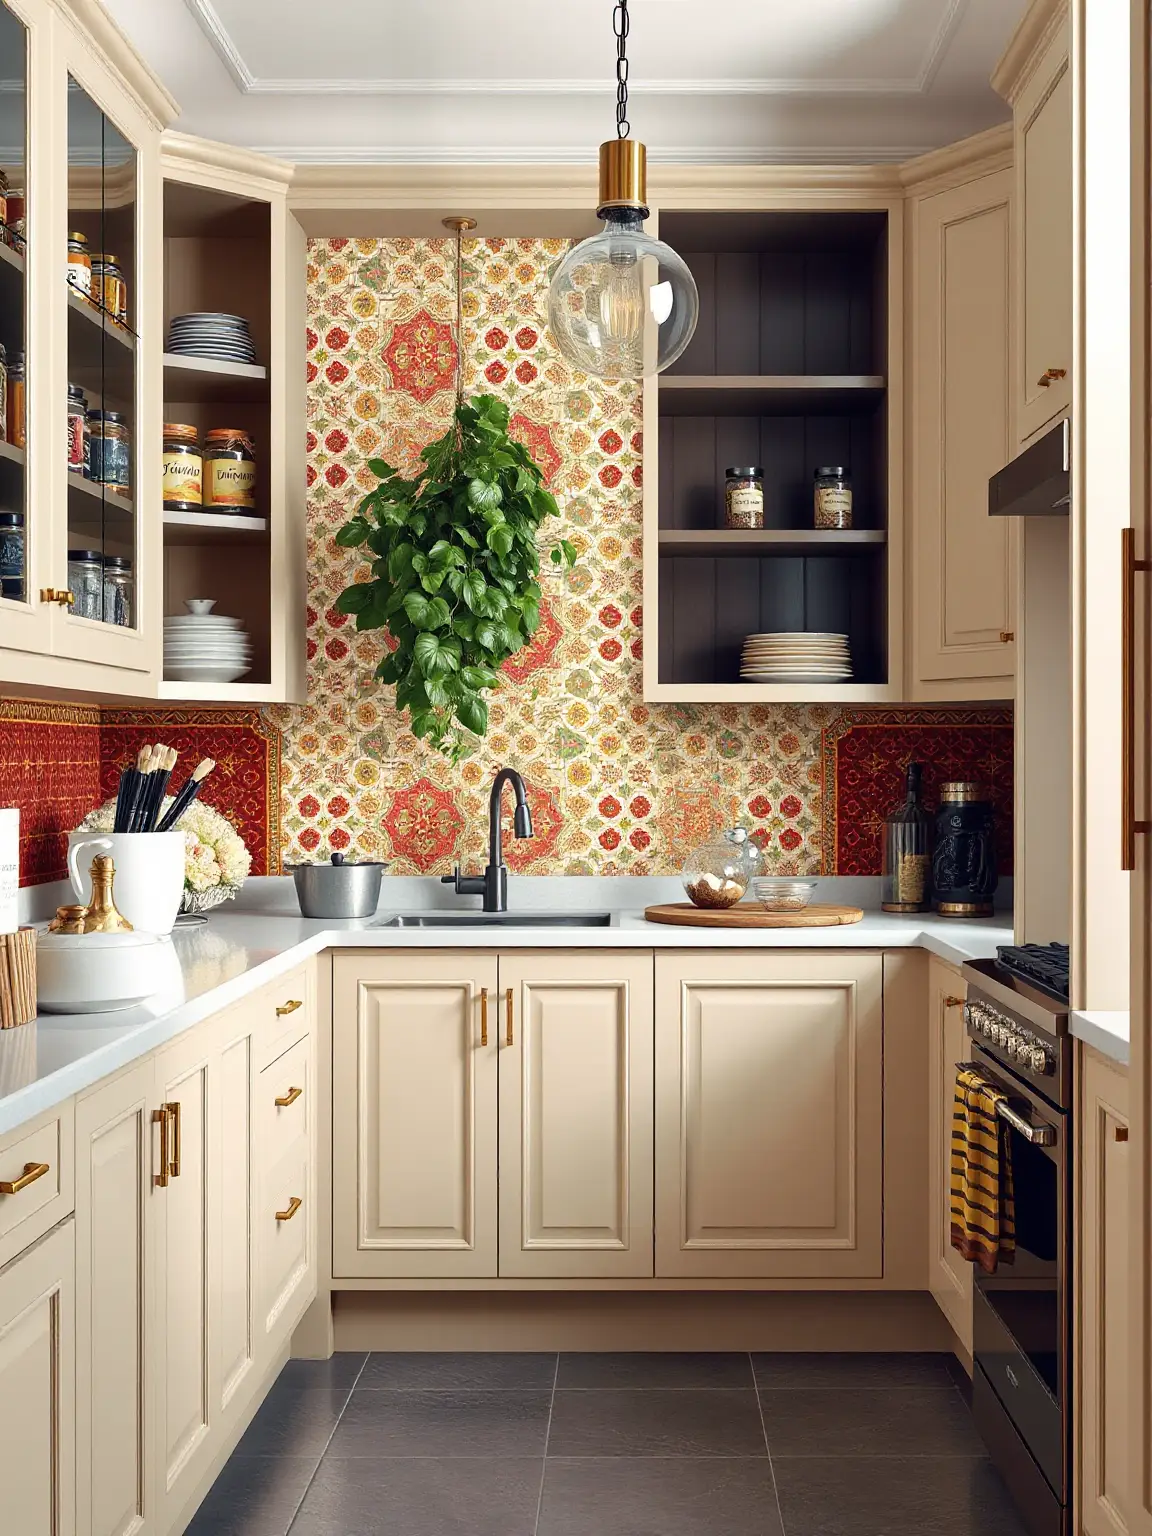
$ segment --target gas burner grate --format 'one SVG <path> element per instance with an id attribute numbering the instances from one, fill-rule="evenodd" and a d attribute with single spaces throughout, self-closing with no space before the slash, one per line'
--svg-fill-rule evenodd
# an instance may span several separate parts
<path id="1" fill-rule="evenodd" d="M 1056 943 L 1046 945 L 1030 944 L 1019 946 L 997 946 L 997 963 L 1004 970 L 1060 1002 L 1068 1003 L 1070 966 L 1068 945 Z"/>

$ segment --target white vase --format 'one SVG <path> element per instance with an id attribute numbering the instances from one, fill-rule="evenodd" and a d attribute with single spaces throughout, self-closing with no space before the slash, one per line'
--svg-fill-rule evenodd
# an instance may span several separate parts
<path id="1" fill-rule="evenodd" d="M 137 833 L 101 833 L 74 830 L 69 836 L 68 866 L 71 882 L 78 901 L 87 904 L 91 899 L 90 863 L 98 854 L 111 854 L 115 865 L 114 902 L 120 913 L 140 933 L 170 934 L 180 907 L 184 887 L 186 838 L 181 829 L 167 832 Z"/>

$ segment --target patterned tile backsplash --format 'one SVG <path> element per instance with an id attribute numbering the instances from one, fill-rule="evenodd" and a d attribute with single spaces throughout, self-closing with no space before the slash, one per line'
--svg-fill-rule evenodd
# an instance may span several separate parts
<path id="1" fill-rule="evenodd" d="M 144 740 L 165 740 L 189 756 L 218 758 L 205 798 L 234 818 L 254 853 L 254 873 L 335 850 L 389 860 L 397 873 L 436 873 L 485 862 L 488 784 L 501 762 L 519 767 L 529 786 L 536 836 L 504 845 L 511 868 L 535 873 L 671 874 L 693 844 L 721 824 L 741 820 L 753 828 L 770 869 L 781 872 L 877 874 L 880 822 L 902 793 L 903 767 L 911 757 L 925 762 L 929 803 L 941 778 L 976 777 L 991 783 L 999 812 L 1003 870 L 1011 868 L 1012 720 L 1010 709 L 843 709 L 826 706 L 654 706 L 641 697 L 641 500 L 643 441 L 637 390 L 577 375 L 558 355 L 545 325 L 548 275 L 564 244 L 550 240 L 467 241 L 464 356 L 466 387 L 500 394 L 510 404 L 514 431 L 532 450 L 563 510 L 544 539 L 570 538 L 580 559 L 568 575 L 546 574 L 541 627 L 530 646 L 507 663 L 485 743 L 456 769 L 413 738 L 372 675 L 382 650 L 379 637 L 359 634 L 332 606 L 360 558 L 335 546 L 334 534 L 373 479 L 370 456 L 409 468 L 450 419 L 455 365 L 453 251 L 450 241 L 312 240 L 308 256 L 308 605 L 309 701 L 266 709 L 100 710 L 87 706 L 0 704 L 0 802 L 25 808 L 22 879 L 30 884 L 62 873 L 63 832 L 114 786 L 117 772 Z"/>

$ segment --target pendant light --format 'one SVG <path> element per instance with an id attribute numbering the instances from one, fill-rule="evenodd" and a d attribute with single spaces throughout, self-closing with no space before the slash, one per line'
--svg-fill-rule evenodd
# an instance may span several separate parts
<path id="1" fill-rule="evenodd" d="M 555 270 L 549 292 L 549 323 L 562 354 L 584 372 L 608 379 L 639 379 L 662 371 L 681 355 L 694 333 L 700 308 L 696 283 L 686 263 L 671 247 L 646 233 L 646 147 L 628 136 L 628 64 L 626 49 L 629 26 L 628 0 L 618 0 L 613 11 L 613 28 L 617 41 L 617 137 L 599 146 L 600 190 L 597 216 L 605 222 L 602 231 L 574 246 Z"/>

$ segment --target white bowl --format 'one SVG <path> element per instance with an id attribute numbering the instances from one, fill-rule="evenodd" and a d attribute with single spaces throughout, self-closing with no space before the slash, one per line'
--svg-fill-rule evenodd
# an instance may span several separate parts
<path id="1" fill-rule="evenodd" d="M 252 669 L 248 666 L 230 666 L 183 664 L 170 665 L 165 663 L 165 680 L 185 682 L 228 683 L 238 680 Z"/>
<path id="2" fill-rule="evenodd" d="M 44 1012 L 90 1014 L 127 1008 L 180 983 L 181 967 L 170 939 L 137 931 L 108 934 L 39 934 L 37 942 L 37 1005 Z"/>

